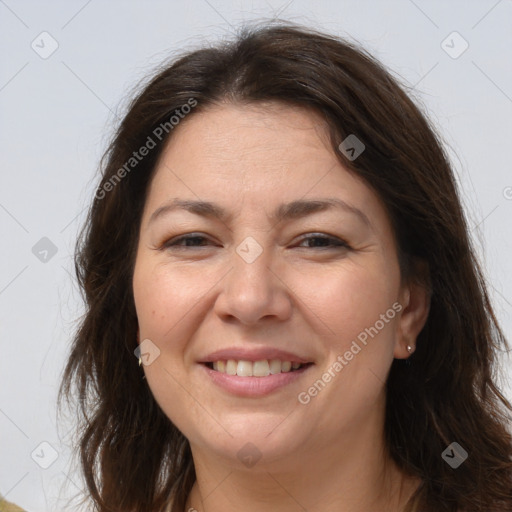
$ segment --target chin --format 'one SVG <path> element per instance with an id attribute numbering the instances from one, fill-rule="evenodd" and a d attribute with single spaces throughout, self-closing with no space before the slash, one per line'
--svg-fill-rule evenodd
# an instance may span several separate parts
<path id="1" fill-rule="evenodd" d="M 268 414 L 262 415 L 258 414 L 249 415 L 245 414 L 226 419 L 222 425 L 226 430 L 216 423 L 205 432 L 195 432 L 187 437 L 193 446 L 195 445 L 202 450 L 206 450 L 225 460 L 229 464 L 234 464 L 242 469 L 246 467 L 264 469 L 278 461 L 285 459 L 294 459 L 305 447 L 308 437 L 305 433 L 304 426 L 283 418 L 282 414 L 274 416 Z"/>

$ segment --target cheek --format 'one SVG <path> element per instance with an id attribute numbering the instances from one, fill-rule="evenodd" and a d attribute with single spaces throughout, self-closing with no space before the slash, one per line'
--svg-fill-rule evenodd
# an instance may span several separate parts
<path id="1" fill-rule="evenodd" d="M 338 269 L 334 269 L 328 272 L 304 273 L 298 282 L 296 288 L 307 308 L 319 318 L 329 338 L 337 339 L 341 345 L 357 337 L 360 332 L 374 325 L 392 306 L 398 295 L 399 275 L 394 268 L 383 269 L 383 266 L 377 261 L 370 265 L 357 265 L 348 263 Z M 393 324 L 393 320 L 387 317 L 386 327 Z"/>
<path id="2" fill-rule="evenodd" d="M 187 382 L 189 378 L 184 360 L 188 337 L 194 323 L 190 321 L 201 307 L 199 299 L 208 289 L 205 278 L 198 279 L 184 269 L 180 270 L 172 269 L 168 266 L 147 261 L 142 257 L 137 260 L 133 280 L 133 289 L 141 341 L 147 339 L 155 343 L 159 350 L 158 355 L 150 364 L 143 366 L 148 385 L 156 401 L 167 416 L 181 431 L 193 431 L 193 422 L 202 417 L 201 409 L 184 391 L 183 383 Z"/>
<path id="3" fill-rule="evenodd" d="M 381 272 L 379 266 L 360 268 L 347 266 L 340 271 L 327 275 L 304 279 L 301 285 L 305 304 L 330 332 L 320 339 L 326 355 L 317 374 L 302 391 L 301 400 L 307 401 L 310 414 L 317 419 L 319 428 L 323 433 L 335 435 L 341 426 L 356 425 L 375 413 L 384 396 L 386 378 L 393 359 L 398 306 L 396 302 L 398 286 L 397 274 Z"/>
<path id="4" fill-rule="evenodd" d="M 177 328 L 184 318 L 196 308 L 200 307 L 200 297 L 206 293 L 208 280 L 202 273 L 199 277 L 197 272 L 192 273 L 160 264 L 149 266 L 142 261 L 135 268 L 133 283 L 135 303 L 141 336 L 152 338 L 163 341 L 170 332 Z"/>

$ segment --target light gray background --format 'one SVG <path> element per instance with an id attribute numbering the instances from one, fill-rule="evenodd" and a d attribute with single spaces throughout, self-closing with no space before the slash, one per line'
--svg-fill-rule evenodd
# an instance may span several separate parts
<path id="1" fill-rule="evenodd" d="M 68 422 L 57 428 L 55 418 L 55 395 L 71 336 L 82 309 L 79 293 L 71 278 L 73 244 L 94 190 L 96 167 L 127 94 L 153 67 L 177 50 L 231 34 L 241 22 L 277 16 L 357 40 L 415 88 L 414 96 L 425 106 L 447 144 L 460 181 L 472 231 L 487 273 L 497 314 L 509 339 L 512 332 L 512 229 L 512 178 L 510 159 L 512 135 L 512 0 L 449 1 L 404 0 L 388 1 L 222 0 L 154 1 L 126 1 L 75 0 L 47 2 L 0 0 L 0 131 L 1 141 L 0 234 L 2 241 L 0 281 L 0 378 L 0 492 L 31 511 L 65 510 L 65 499 L 83 486 L 78 475 L 70 470 Z M 42 237 L 48 237 L 59 251 L 45 263 L 39 260 L 31 250 Z M 54 54 L 43 60 L 31 47 L 32 41 L 40 53 L 51 50 L 51 39 L 39 35 L 46 30 L 59 45 Z M 31 458 L 50 463 L 51 447 L 36 448 L 43 442 L 49 443 L 59 456 L 48 469 L 43 469 Z M 510 360 L 507 364 L 508 382 L 502 383 L 507 397 L 512 398 Z M 464 42 L 453 35 L 441 44 L 455 30 L 470 46 L 457 58 Z"/>

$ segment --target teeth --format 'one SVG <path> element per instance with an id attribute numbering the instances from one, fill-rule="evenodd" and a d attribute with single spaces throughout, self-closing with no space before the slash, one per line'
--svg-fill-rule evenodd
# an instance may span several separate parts
<path id="1" fill-rule="evenodd" d="M 285 373 L 298 369 L 302 366 L 301 363 L 289 361 L 283 361 L 276 359 L 270 360 L 260 360 L 255 362 L 244 360 L 238 360 L 217 361 L 213 362 L 213 369 L 221 373 L 226 373 L 229 375 L 235 375 L 245 377 L 265 377 L 271 374 Z"/>
<path id="2" fill-rule="evenodd" d="M 238 362 L 236 374 L 239 376 L 248 377 L 253 376 L 253 366 L 252 362 L 242 360 L 238 361 Z"/>
<path id="3" fill-rule="evenodd" d="M 270 373 L 270 368 L 268 360 L 260 360 L 262 361 L 257 361 L 253 363 L 252 374 L 257 377 L 264 377 L 269 375 Z"/>
<path id="4" fill-rule="evenodd" d="M 273 374 L 281 373 L 281 361 L 279 360 L 274 359 L 270 361 L 270 373 Z"/>
<path id="5" fill-rule="evenodd" d="M 230 375 L 236 375 L 237 373 L 237 362 L 233 360 L 228 360 L 226 363 L 226 373 Z"/>

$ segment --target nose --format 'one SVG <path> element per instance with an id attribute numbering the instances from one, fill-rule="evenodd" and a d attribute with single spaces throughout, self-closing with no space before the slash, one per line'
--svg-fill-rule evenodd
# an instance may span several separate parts
<path id="1" fill-rule="evenodd" d="M 264 320 L 286 321 L 292 314 L 292 300 L 291 291 L 286 284 L 283 272 L 279 272 L 279 266 L 273 261 L 269 250 L 263 252 L 253 261 L 245 259 L 234 250 L 231 269 L 222 281 L 222 287 L 215 304 L 215 313 L 224 320 L 233 322 L 235 320 L 244 325 L 249 326 L 255 325 Z"/>

